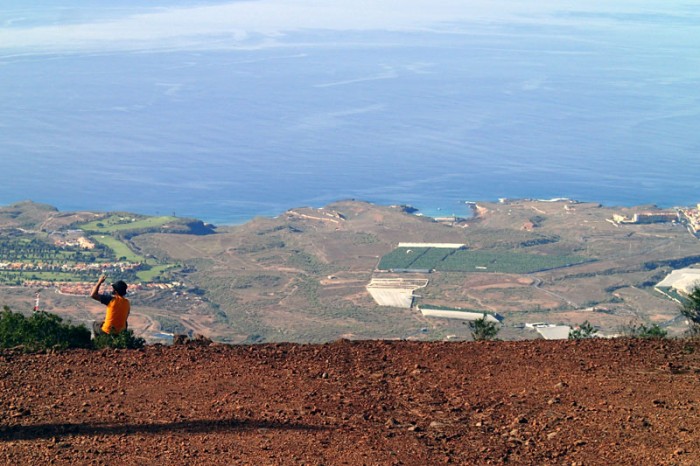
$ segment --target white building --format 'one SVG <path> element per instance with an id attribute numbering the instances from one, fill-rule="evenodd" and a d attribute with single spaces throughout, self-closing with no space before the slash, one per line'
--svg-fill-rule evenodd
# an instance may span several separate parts
<path id="1" fill-rule="evenodd" d="M 366 288 L 377 304 L 381 306 L 387 306 L 405 308 L 411 308 L 413 303 L 413 292 L 417 289 L 425 287 L 428 283 L 427 279 L 382 278 L 373 278 Z"/>
<path id="2" fill-rule="evenodd" d="M 534 329 L 546 340 L 565 340 L 569 338 L 571 327 L 566 325 L 556 325 L 552 326 L 538 326 Z"/>
<path id="3" fill-rule="evenodd" d="M 428 317 L 437 317 L 473 321 L 478 320 L 485 316 L 487 322 L 500 323 L 504 318 L 498 314 L 481 312 L 474 310 L 457 310 L 445 308 L 428 308 L 420 307 L 421 315 Z"/>
<path id="4" fill-rule="evenodd" d="M 440 248 L 457 249 L 461 249 L 466 248 L 466 244 L 458 243 L 431 243 L 409 242 L 401 242 L 398 244 L 398 248 Z"/>
<path id="5" fill-rule="evenodd" d="M 700 286 L 700 269 L 694 268 L 686 268 L 673 271 L 660 282 L 655 287 L 669 287 L 685 294 L 691 294 L 695 287 Z"/>

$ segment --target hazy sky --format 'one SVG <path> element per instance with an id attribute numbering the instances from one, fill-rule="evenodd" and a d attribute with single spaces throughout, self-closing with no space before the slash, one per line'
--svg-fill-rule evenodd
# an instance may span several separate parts
<path id="1" fill-rule="evenodd" d="M 675 22 L 700 24 L 698 7 L 678 1 L 590 1 L 585 3 L 562 0 L 514 1 L 502 0 L 334 0 L 261 0 L 229 2 L 198 2 L 166 1 L 157 6 L 145 7 L 141 4 L 120 3 L 118 8 L 97 6 L 92 2 L 47 2 L 27 8 L 0 6 L 0 53 L 100 51 L 163 48 L 190 48 L 267 47 L 287 44 L 290 39 L 286 34 L 301 30 L 363 31 L 429 31 L 447 33 L 472 33 L 475 25 L 496 27 L 500 24 L 560 25 L 564 27 L 651 27 L 650 34 L 657 28 L 663 28 L 657 40 L 665 41 L 672 32 L 668 26 Z"/>

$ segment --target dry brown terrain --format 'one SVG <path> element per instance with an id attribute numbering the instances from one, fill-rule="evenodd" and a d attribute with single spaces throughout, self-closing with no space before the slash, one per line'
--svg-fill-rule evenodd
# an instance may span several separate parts
<path id="1" fill-rule="evenodd" d="M 582 264 L 528 274 L 486 273 L 435 273 L 419 275 L 430 280 L 414 304 L 433 304 L 497 312 L 505 317 L 502 339 L 533 339 L 532 332 L 517 328 L 530 321 L 576 325 L 588 320 L 609 336 L 630 323 L 660 324 L 677 336 L 685 330 L 676 304 L 652 288 L 674 268 L 663 263 L 696 262 L 700 254 L 700 242 L 678 224 L 615 225 L 610 221 L 614 215 L 657 210 L 653 207 L 611 208 L 595 203 L 581 203 L 514 200 L 502 203 L 479 202 L 479 216 L 452 227 L 404 212 L 401 208 L 380 206 L 354 201 L 336 202 L 322 209 L 294 209 L 274 219 L 259 218 L 242 226 L 221 228 L 216 235 L 201 236 L 156 234 L 139 236 L 135 240 L 145 252 L 190 263 L 193 270 L 182 279 L 207 290 L 207 297 L 226 318 L 202 331 L 215 340 L 238 343 L 249 342 L 254 334 L 266 341 L 324 342 L 344 336 L 363 338 L 469 339 L 466 328 L 443 319 L 424 319 L 417 310 L 377 307 L 364 287 L 374 275 L 389 276 L 374 272 L 381 256 L 391 251 L 400 242 L 461 242 L 476 250 L 505 250 L 536 255 L 576 254 L 593 260 Z M 199 318 L 192 313 L 191 322 Z"/>
<path id="2" fill-rule="evenodd" d="M 472 464 L 581 465 L 700 465 L 700 344 L 681 340 L 651 341 L 619 339 L 579 341 L 470 342 L 340 341 L 319 345 L 274 344 L 254 346 L 190 344 L 167 347 L 158 345 L 139 350 L 72 351 L 31 355 L 10 351 L 0 354 L 0 463 L 11 465 L 47 464 L 72 465 L 238 465 L 392 465 Z"/>
<path id="3" fill-rule="evenodd" d="M 469 340 L 469 328 L 457 320 L 423 317 L 419 310 L 378 306 L 364 287 L 375 277 L 397 276 L 430 280 L 413 305 L 437 305 L 500 313 L 505 318 L 499 338 L 513 340 L 536 338 L 536 332 L 523 327 L 525 323 L 544 322 L 576 326 L 588 320 L 605 335 L 614 335 L 628 325 L 659 324 L 675 337 L 687 330 L 676 303 L 653 288 L 671 271 L 700 261 L 700 242 L 678 223 L 617 225 L 609 220 L 615 215 L 659 210 L 649 205 L 629 208 L 605 207 L 595 203 L 513 200 L 501 203 L 479 202 L 477 217 L 450 226 L 408 213 L 401 207 L 380 206 L 358 201 L 341 201 L 322 208 L 297 208 L 273 218 L 257 218 L 243 225 L 221 227 L 209 235 L 161 233 L 141 233 L 128 241 L 143 254 L 181 265 L 173 270 L 171 280 L 184 284 L 173 290 L 132 289 L 133 318 L 130 327 L 151 342 L 162 341 L 163 333 L 198 333 L 220 342 L 241 344 L 267 342 L 323 343 L 341 338 L 362 339 Z M 394 249 L 399 242 L 436 242 L 463 243 L 473 250 L 513 252 L 533 256 L 575 255 L 587 258 L 589 262 L 526 274 L 475 271 L 396 274 L 375 271 L 381 257 Z M 105 311 L 101 306 L 85 296 L 61 295 L 46 287 L 41 294 L 41 308 L 88 326 Z M 16 311 L 31 311 L 37 288 L 1 286 L 0 305 L 7 305 Z M 90 213 L 59 213 L 53 209 L 30 209 L 34 223 L 58 227 L 79 219 L 91 219 Z M 3 221 L 0 208 L 0 225 L 12 225 L 29 215 L 20 209 Z"/>

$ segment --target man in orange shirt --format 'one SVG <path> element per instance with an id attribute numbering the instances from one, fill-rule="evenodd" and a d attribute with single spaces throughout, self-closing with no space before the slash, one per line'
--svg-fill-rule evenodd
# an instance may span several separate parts
<path id="1" fill-rule="evenodd" d="M 100 334 L 118 334 L 127 328 L 127 320 L 130 310 L 130 301 L 125 297 L 127 290 L 127 285 L 124 281 L 120 280 L 112 284 L 112 294 L 100 294 L 99 290 L 106 278 L 103 274 L 93 288 L 90 297 L 96 300 L 107 306 L 106 315 L 104 321 L 96 321 L 93 325 L 93 330 L 96 336 Z"/>

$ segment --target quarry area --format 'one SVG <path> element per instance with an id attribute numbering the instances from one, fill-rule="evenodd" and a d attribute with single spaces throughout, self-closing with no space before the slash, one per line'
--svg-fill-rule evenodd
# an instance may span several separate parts
<path id="1" fill-rule="evenodd" d="M 542 465 L 693 465 L 700 464 L 700 402 L 697 389 L 700 378 L 700 344 L 690 340 L 636 340 L 620 338 L 611 340 L 488 342 L 337 341 L 318 345 L 276 344 L 230 346 L 193 341 L 175 346 L 152 345 L 140 350 L 70 351 L 29 355 L 9 350 L 0 353 L 0 464 L 111 465 L 187 464 L 192 465 L 482 465 L 493 464 Z"/>

